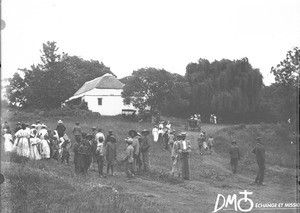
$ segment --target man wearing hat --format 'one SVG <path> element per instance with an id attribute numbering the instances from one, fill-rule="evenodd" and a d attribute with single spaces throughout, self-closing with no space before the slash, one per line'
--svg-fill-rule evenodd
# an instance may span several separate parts
<path id="1" fill-rule="evenodd" d="M 73 134 L 75 138 L 76 142 L 78 142 L 78 144 L 81 140 L 82 135 L 81 128 L 79 124 L 79 122 L 74 123 L 76 124 L 74 128 L 73 129 Z"/>
<path id="2" fill-rule="evenodd" d="M 231 143 L 231 146 L 229 150 L 230 156 L 231 158 L 230 163 L 233 173 L 235 174 L 237 171 L 238 160 L 240 160 L 240 154 L 239 147 L 238 147 L 236 142 L 234 139 Z"/>
<path id="3" fill-rule="evenodd" d="M 179 152 L 181 155 L 182 174 L 182 178 L 185 180 L 189 180 L 190 178 L 189 164 L 189 160 L 188 160 L 190 156 L 189 157 L 191 150 L 191 145 L 190 141 L 186 140 L 186 132 L 182 132 L 181 135 L 180 145 Z"/>
<path id="4" fill-rule="evenodd" d="M 265 168 L 265 149 L 262 143 L 261 138 L 262 137 L 257 137 L 256 140 L 257 142 L 255 147 L 252 151 L 256 156 L 256 161 L 258 165 L 259 170 L 255 180 L 255 184 L 256 183 L 260 185 L 263 185 L 264 176 Z"/>
<path id="5" fill-rule="evenodd" d="M 66 130 L 66 127 L 64 125 L 62 120 L 60 120 L 59 119 L 58 124 L 56 128 L 59 138 L 63 137 Z"/>
<path id="6" fill-rule="evenodd" d="M 150 144 L 148 140 L 148 139 L 147 135 L 148 136 L 150 132 L 150 131 L 145 129 L 141 132 L 142 136 L 141 141 L 141 146 L 140 148 L 142 156 L 142 160 L 143 166 L 145 168 L 143 168 L 145 172 L 149 171 L 150 164 L 149 159 L 149 152 Z"/>

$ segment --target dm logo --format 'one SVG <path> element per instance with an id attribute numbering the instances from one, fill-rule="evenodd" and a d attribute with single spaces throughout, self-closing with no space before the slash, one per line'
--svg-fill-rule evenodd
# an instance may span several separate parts
<path id="1" fill-rule="evenodd" d="M 248 199 L 248 195 L 252 195 L 254 193 L 250 192 L 246 192 L 248 191 L 246 190 L 242 192 L 239 192 L 240 195 L 244 195 L 244 197 L 243 198 L 237 199 L 237 195 L 236 194 L 230 195 L 227 196 L 227 200 L 222 194 L 218 194 L 215 205 L 213 213 L 217 212 L 221 210 L 232 210 L 242 212 L 249 212 L 253 209 L 254 205 L 253 201 L 249 198 Z M 229 205 L 233 206 L 235 208 L 228 208 Z"/>

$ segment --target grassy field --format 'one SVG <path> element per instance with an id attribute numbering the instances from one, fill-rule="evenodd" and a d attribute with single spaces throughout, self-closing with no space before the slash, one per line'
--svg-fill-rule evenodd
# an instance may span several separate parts
<path id="1" fill-rule="evenodd" d="M 47 161 L 29 161 L 25 163 L 2 162 L 2 170 L 7 180 L 1 187 L 1 205 L 2 212 L 196 212 L 211 212 L 218 193 L 230 194 L 245 187 L 256 192 L 256 200 L 270 202 L 276 200 L 291 202 L 295 199 L 295 164 L 296 160 L 295 145 L 290 144 L 292 129 L 287 126 L 269 125 L 265 124 L 255 125 L 237 125 L 233 126 L 225 125 L 209 125 L 203 125 L 203 130 L 214 136 L 216 143 L 213 154 L 200 156 L 197 147 L 198 132 L 188 132 L 188 138 L 192 143 L 192 151 L 190 161 L 191 175 L 192 181 L 184 182 L 180 179 L 170 175 L 171 159 L 168 151 L 163 151 L 163 144 L 151 143 L 151 172 L 138 174 L 136 179 L 127 184 L 123 165 L 118 163 L 116 177 L 99 178 L 95 172 L 90 172 L 87 178 L 75 175 L 73 163 L 68 167 L 53 160 Z M 104 130 L 105 135 L 112 129 L 117 138 L 117 150 L 118 160 L 122 159 L 125 147 L 124 139 L 128 136 L 127 132 L 131 129 L 141 130 L 146 129 L 152 130 L 153 125 L 149 123 L 135 123 L 124 120 L 120 117 L 81 118 L 67 117 L 44 118 L 28 113 L 20 113 L 16 116 L 10 115 L 4 119 L 8 120 L 11 127 L 18 121 L 34 122 L 38 119 L 52 129 L 56 127 L 58 119 L 62 119 L 67 128 L 67 133 L 73 139 L 71 134 L 75 121 L 79 121 L 84 132 L 91 133 L 91 127 L 95 126 Z M 266 147 L 267 165 L 266 179 L 267 185 L 263 190 L 250 184 L 256 175 L 256 166 L 253 154 L 249 153 L 257 136 L 262 136 Z M 242 153 L 242 157 L 237 175 L 233 175 L 230 170 L 228 150 L 230 142 L 233 138 L 237 140 Z M 185 129 L 185 121 L 181 119 L 167 118 L 178 132 Z"/>

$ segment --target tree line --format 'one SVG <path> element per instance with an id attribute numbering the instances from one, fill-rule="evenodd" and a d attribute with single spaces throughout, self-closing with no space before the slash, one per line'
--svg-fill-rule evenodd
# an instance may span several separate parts
<path id="1" fill-rule="evenodd" d="M 300 52 L 298 46 L 287 53 L 286 58 L 270 71 L 275 77 L 276 82 L 269 86 L 263 85 L 263 78 L 259 69 L 253 68 L 247 58 L 236 60 L 224 59 L 212 62 L 201 58 L 195 63 L 189 63 L 186 68 L 186 72 L 184 76 L 172 73 L 165 70 L 151 67 L 141 68 L 135 71 L 129 76 L 119 79 L 125 84 L 122 94 L 125 102 L 130 102 L 142 112 L 148 107 L 153 112 L 159 112 L 165 115 L 181 117 L 186 117 L 194 113 L 201 114 L 203 120 L 207 122 L 210 114 L 215 114 L 223 122 L 273 122 L 295 118 L 298 98 Z M 6 95 L 9 101 L 10 105 L 25 108 L 51 109 L 60 107 L 62 102 L 73 95 L 85 82 L 108 73 L 113 74 L 110 69 L 101 62 L 92 60 L 88 61 L 76 56 L 70 56 L 66 53 L 58 54 L 58 48 L 55 42 L 48 42 L 42 45 L 41 63 L 34 65 L 29 69 L 21 69 L 9 79 L 9 84 L 6 89 Z"/>

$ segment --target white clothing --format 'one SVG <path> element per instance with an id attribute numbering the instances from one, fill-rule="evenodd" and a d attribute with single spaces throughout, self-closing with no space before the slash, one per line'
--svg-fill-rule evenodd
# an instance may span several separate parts
<path id="1" fill-rule="evenodd" d="M 152 131 L 153 139 L 154 142 L 157 142 L 158 140 L 158 130 L 155 126 Z"/>
<path id="2" fill-rule="evenodd" d="M 3 135 L 4 139 L 4 152 L 11 152 L 13 148 L 13 139 L 11 134 L 7 133 L 6 133 Z"/>
<path id="3" fill-rule="evenodd" d="M 17 149 L 17 154 L 20 156 L 28 157 L 30 156 L 29 143 L 30 131 L 29 133 L 27 129 L 24 129 L 26 130 L 20 129 L 15 135 L 17 139 L 16 138 L 17 145 L 16 143 Z"/>
<path id="4" fill-rule="evenodd" d="M 105 137 L 103 133 L 102 132 L 98 132 L 97 134 L 96 132 L 95 139 L 98 144 L 99 142 L 99 141 L 100 136 L 103 140 L 103 143 L 105 141 Z"/>
<path id="5" fill-rule="evenodd" d="M 41 157 L 44 158 L 50 158 L 50 148 L 48 140 L 44 139 L 42 139 L 40 140 L 41 146 L 41 150 L 40 154 L 41 152 Z"/>
<path id="6" fill-rule="evenodd" d="M 160 123 L 159 126 L 160 129 L 163 129 L 164 125 L 163 127 L 163 123 Z"/>
<path id="7" fill-rule="evenodd" d="M 170 123 L 166 125 L 166 129 L 167 127 L 170 131 L 171 127 L 171 124 Z"/>
<path id="8" fill-rule="evenodd" d="M 47 136 L 48 136 L 48 131 L 45 129 L 41 129 L 39 133 L 39 136 L 41 140 L 46 138 L 44 137 Z"/>
<path id="9" fill-rule="evenodd" d="M 30 138 L 30 159 L 35 160 L 40 160 L 41 158 L 41 156 L 38 150 L 38 145 L 40 141 L 38 138 L 34 137 L 35 138 Z"/>

